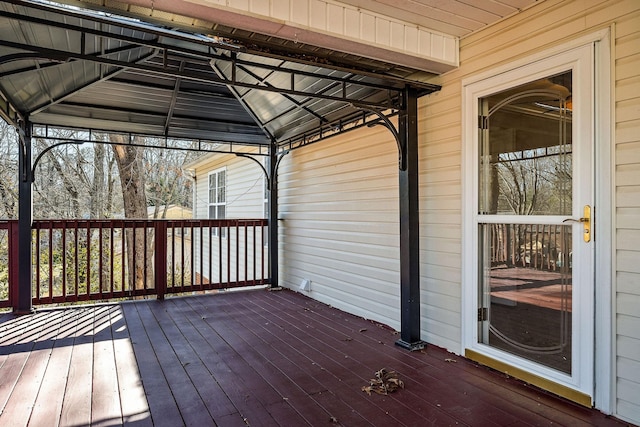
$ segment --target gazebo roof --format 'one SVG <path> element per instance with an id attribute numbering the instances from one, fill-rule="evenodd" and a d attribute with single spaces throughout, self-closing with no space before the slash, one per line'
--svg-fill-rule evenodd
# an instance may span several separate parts
<path id="1" fill-rule="evenodd" d="M 48 128 L 73 128 L 152 136 L 168 139 L 200 140 L 215 143 L 202 146 L 204 152 L 224 144 L 244 147 L 267 146 L 273 141 L 288 149 L 380 118 L 367 118 L 374 109 L 392 114 L 402 108 L 404 88 L 410 85 L 422 94 L 434 92 L 439 87 L 414 79 L 420 71 L 372 60 L 362 61 L 359 68 L 357 59 L 339 55 L 334 59 L 328 56 L 318 57 L 288 50 L 279 51 L 261 44 L 190 32 L 136 19 L 47 2 L 15 0 L 0 3 L 0 114 L 7 121 L 27 120 L 36 126 L 36 135 L 49 136 Z"/>

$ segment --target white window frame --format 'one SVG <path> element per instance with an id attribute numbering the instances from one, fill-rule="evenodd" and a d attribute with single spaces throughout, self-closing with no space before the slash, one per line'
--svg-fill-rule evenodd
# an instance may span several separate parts
<path id="1" fill-rule="evenodd" d="M 212 219 L 227 219 L 227 205 L 228 183 L 228 177 L 227 168 L 225 167 L 214 170 L 208 173 L 207 178 L 207 218 Z M 216 190 L 216 200 L 212 200 L 212 194 L 211 177 L 215 176 L 216 189 L 219 188 L 219 176 L 224 172 L 224 200 L 218 200 L 217 197 L 218 193 Z M 218 217 L 218 207 L 224 206 L 224 217 L 222 218 Z M 212 228 L 211 233 L 213 236 L 217 236 L 218 232 L 217 228 Z M 223 229 L 220 237 L 226 237 L 225 229 Z M 215 216 L 212 217 L 212 207 L 215 207 Z"/>

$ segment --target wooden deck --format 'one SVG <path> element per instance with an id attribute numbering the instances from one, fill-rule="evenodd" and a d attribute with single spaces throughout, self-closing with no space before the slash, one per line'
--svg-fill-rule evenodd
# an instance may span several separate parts
<path id="1" fill-rule="evenodd" d="M 16 317 L 8 313 L 0 317 L 0 426 L 112 426 L 124 424 L 139 426 L 301 426 L 305 425 L 388 426 L 468 425 L 482 426 L 569 425 L 620 426 L 624 424 L 596 412 L 565 401 L 435 347 L 412 353 L 393 345 L 398 337 L 394 330 L 329 307 L 294 292 L 284 290 L 276 292 L 260 291 L 225 293 L 168 299 L 163 302 L 153 300 L 38 311 L 35 315 Z M 406 387 L 388 395 L 367 394 L 361 390 L 381 367 L 395 371 Z"/>

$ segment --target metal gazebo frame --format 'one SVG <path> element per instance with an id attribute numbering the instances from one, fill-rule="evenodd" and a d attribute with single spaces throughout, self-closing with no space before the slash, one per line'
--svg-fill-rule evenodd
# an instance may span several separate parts
<path id="1" fill-rule="evenodd" d="M 382 62 L 372 71 L 295 52 L 275 52 L 256 44 L 160 26 L 125 17 L 36 1 L 9 0 L 0 5 L 0 116 L 19 130 L 21 152 L 19 166 L 19 290 L 14 313 L 31 313 L 31 278 L 32 182 L 37 159 L 33 160 L 32 137 L 51 137 L 48 128 L 87 128 L 84 139 L 55 141 L 54 145 L 98 141 L 91 137 L 92 131 L 126 133 L 131 141 L 134 134 L 163 138 L 165 148 L 175 148 L 173 141 L 182 139 L 199 140 L 198 151 L 230 153 L 251 158 L 267 157 L 269 166 L 263 169 L 267 177 L 269 193 L 268 236 L 270 285 L 278 287 L 278 166 L 282 158 L 291 151 L 364 126 L 382 125 L 389 129 L 397 143 L 399 156 L 401 336 L 398 344 L 411 350 L 424 347 L 420 337 L 420 300 L 418 196 L 418 97 L 440 90 L 438 86 L 410 79 L 413 70 L 400 70 Z"/>

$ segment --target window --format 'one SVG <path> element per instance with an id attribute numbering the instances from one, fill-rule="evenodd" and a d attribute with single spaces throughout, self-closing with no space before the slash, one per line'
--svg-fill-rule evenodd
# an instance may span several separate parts
<path id="1" fill-rule="evenodd" d="M 208 215 L 209 219 L 226 219 L 226 169 L 220 169 L 209 174 L 208 179 L 208 194 L 209 210 Z M 212 229 L 212 235 L 217 235 L 217 229 Z M 222 229 L 221 237 L 225 237 L 225 230 Z"/>

